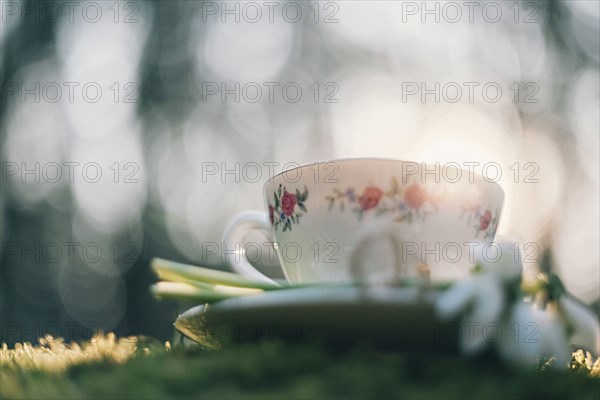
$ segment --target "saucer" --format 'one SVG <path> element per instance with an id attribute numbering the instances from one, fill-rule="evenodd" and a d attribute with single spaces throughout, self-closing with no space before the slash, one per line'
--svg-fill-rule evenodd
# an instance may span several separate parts
<path id="1" fill-rule="evenodd" d="M 306 343 L 323 345 L 329 347 L 347 347 L 364 344 L 383 349 L 440 351 L 457 352 L 460 332 L 458 321 L 444 321 L 437 318 L 434 303 L 440 292 L 434 289 L 424 290 L 413 287 L 397 288 L 385 287 L 329 286 L 316 286 L 265 292 L 257 295 L 229 299 L 214 304 L 197 306 L 180 315 L 175 322 L 176 329 L 184 336 L 207 348 L 216 348 L 231 343 L 253 343 L 263 341 L 282 341 L 292 343 Z"/>

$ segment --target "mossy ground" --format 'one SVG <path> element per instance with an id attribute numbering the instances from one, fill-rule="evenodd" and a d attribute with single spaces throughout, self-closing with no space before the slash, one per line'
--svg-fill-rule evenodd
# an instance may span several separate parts
<path id="1" fill-rule="evenodd" d="M 73 347 L 62 343 L 11 350 L 3 348 L 0 375 L 0 398 L 121 398 L 165 399 L 170 398 L 261 398 L 284 399 L 333 398 L 346 399 L 353 398 L 374 399 L 397 398 L 526 398 L 560 399 L 579 398 L 598 399 L 600 392 L 600 376 L 592 377 L 593 368 L 580 357 L 571 370 L 558 371 L 549 369 L 518 369 L 489 358 L 471 359 L 448 355 L 387 353 L 361 348 L 343 351 L 334 351 L 318 347 L 272 343 L 228 346 L 219 350 L 185 349 L 137 339 L 118 341 L 106 337 L 99 342 Z"/>

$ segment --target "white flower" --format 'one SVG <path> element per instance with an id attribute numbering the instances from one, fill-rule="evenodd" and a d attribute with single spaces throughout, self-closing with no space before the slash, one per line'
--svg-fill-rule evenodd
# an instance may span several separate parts
<path id="1" fill-rule="evenodd" d="M 522 266 L 520 254 L 517 247 L 512 242 L 500 242 L 493 246 L 497 250 L 476 255 L 476 265 L 477 269 L 473 275 L 454 284 L 437 298 L 436 305 L 437 314 L 443 319 L 462 317 L 460 348 L 466 354 L 472 354 L 481 351 L 489 344 L 494 344 L 501 356 L 511 363 L 537 365 L 542 361 L 551 360 L 550 367 L 559 368 L 566 367 L 571 358 L 569 343 L 600 354 L 600 323 L 592 311 L 569 295 L 558 292 L 553 295 L 554 299 L 545 310 L 535 309 L 531 304 L 519 299 Z M 551 279 L 550 288 L 545 290 L 553 291 Z"/>
<path id="2" fill-rule="evenodd" d="M 477 264 L 480 270 L 467 278 L 457 282 L 436 300 L 436 309 L 440 318 L 449 319 L 463 313 L 461 329 L 461 336 L 460 347 L 466 354 L 471 354 L 481 351 L 490 341 L 488 337 L 488 330 L 492 324 L 498 325 L 506 300 L 504 285 L 519 281 L 522 267 L 519 254 L 512 242 L 501 242 L 496 245 L 497 252 L 494 256 L 482 254 L 476 256 Z"/>
<path id="3" fill-rule="evenodd" d="M 570 343 L 578 348 L 583 348 L 590 351 L 596 355 L 600 355 L 600 324 L 596 315 L 587 307 L 565 293 L 558 301 L 560 313 L 573 330 L 573 333 L 570 338 Z"/>
<path id="4" fill-rule="evenodd" d="M 481 246 L 482 252 L 475 254 L 476 265 L 479 265 L 484 270 L 493 274 L 503 282 L 510 282 L 520 280 L 522 271 L 522 262 L 519 247 L 513 242 L 504 240 L 495 243 L 491 246 L 489 246 L 487 251 L 483 250 L 487 246 Z"/>
<path id="5" fill-rule="evenodd" d="M 492 274 L 480 273 L 455 284 L 437 299 L 436 308 L 441 318 L 449 319 L 467 310 L 471 310 L 462 316 L 460 348 L 467 354 L 475 353 L 483 349 L 487 343 L 484 330 L 498 320 L 504 306 L 505 296 L 501 286 L 496 278 Z"/>
<path id="6" fill-rule="evenodd" d="M 497 344 L 499 353 L 508 362 L 527 365 L 538 365 L 540 360 L 554 358 L 550 365 L 554 368 L 565 368 L 571 358 L 564 326 L 557 315 L 546 311 L 534 309 L 531 304 L 521 301 L 514 305 L 507 319 L 503 321 L 502 336 Z"/>

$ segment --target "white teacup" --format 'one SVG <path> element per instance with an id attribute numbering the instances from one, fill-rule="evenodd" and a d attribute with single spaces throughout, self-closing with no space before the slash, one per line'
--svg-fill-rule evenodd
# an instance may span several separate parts
<path id="1" fill-rule="evenodd" d="M 255 211 L 243 213 L 234 218 L 226 229 L 224 241 L 227 248 L 240 247 L 250 230 L 264 230 L 272 240 L 285 277 L 291 283 L 340 282 L 359 279 L 374 282 L 396 281 L 406 276 L 426 273 L 433 282 L 452 281 L 468 275 L 476 253 L 489 252 L 496 231 L 504 196 L 502 187 L 480 175 L 454 167 L 394 160 L 365 158 L 333 160 L 305 165 L 279 174 L 264 185 L 267 213 Z M 228 254 L 228 261 L 234 270 L 250 278 L 272 282 L 270 278 L 258 271 L 244 258 Z"/>

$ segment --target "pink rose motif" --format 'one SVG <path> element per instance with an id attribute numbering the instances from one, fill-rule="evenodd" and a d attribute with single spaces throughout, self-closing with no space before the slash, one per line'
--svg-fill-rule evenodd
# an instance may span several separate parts
<path id="1" fill-rule="evenodd" d="M 372 186 L 365 188 L 362 195 L 358 197 L 358 202 L 363 212 L 373 208 L 377 206 L 380 200 L 383 195 L 383 191 L 375 186 Z"/>
<path id="2" fill-rule="evenodd" d="M 404 200 L 407 206 L 413 209 L 419 209 L 424 203 L 426 199 L 426 193 L 424 189 L 416 183 L 414 183 L 407 187 L 404 196 Z"/>
<path id="3" fill-rule="evenodd" d="M 273 206 L 269 204 L 269 217 L 271 225 L 274 225 L 274 210 Z"/>
<path id="4" fill-rule="evenodd" d="M 483 230 L 487 229 L 491 221 L 492 217 L 491 211 L 490 210 L 486 210 L 480 218 L 479 225 L 480 230 Z"/>
<path id="5" fill-rule="evenodd" d="M 297 199 L 295 195 L 285 191 L 282 196 L 281 198 L 281 202 L 282 210 L 286 217 L 287 216 L 292 216 L 294 212 L 294 209 L 297 203 Z"/>

